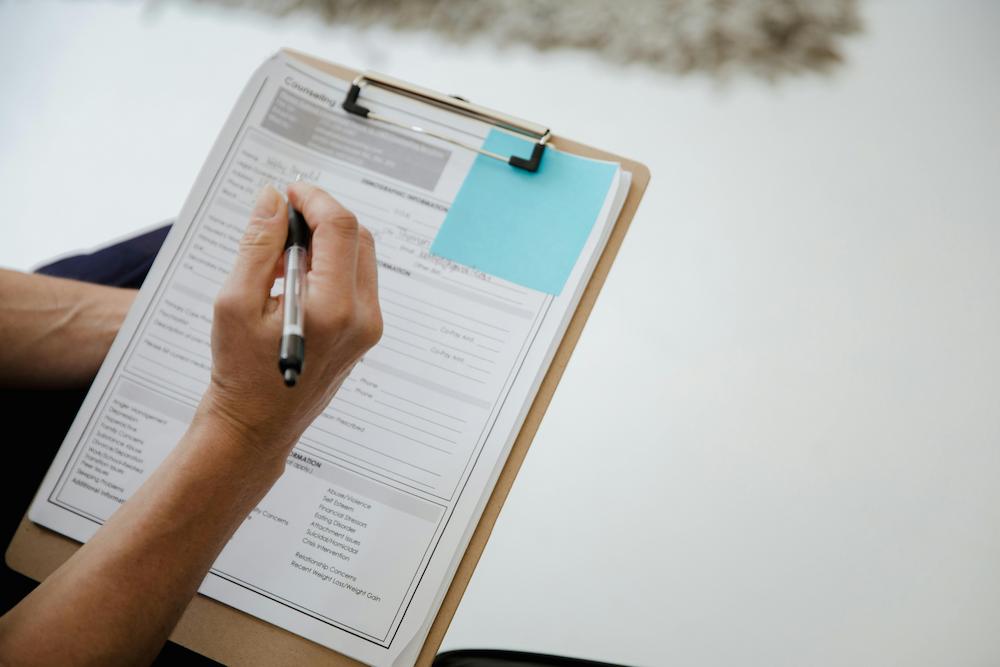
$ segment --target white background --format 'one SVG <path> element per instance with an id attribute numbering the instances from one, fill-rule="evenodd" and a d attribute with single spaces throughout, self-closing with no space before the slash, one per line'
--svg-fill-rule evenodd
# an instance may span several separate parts
<path id="1" fill-rule="evenodd" d="M 679 78 L 604 65 L 586 56 L 444 46 L 430 36 L 324 27 L 304 17 L 281 22 L 238 11 L 168 6 L 151 11 L 131 4 L 0 2 L 0 265 L 27 270 L 48 258 L 126 235 L 176 214 L 243 83 L 260 61 L 284 44 L 359 68 L 375 68 L 552 125 L 556 132 L 645 161 L 654 173 L 649 190 L 445 642 L 445 647 L 517 648 L 647 665 L 983 665 L 1000 663 L 1000 39 L 1000 3 L 864 3 L 865 33 L 846 41 L 847 63 L 829 76 L 804 76 L 772 84 L 750 79 Z"/>

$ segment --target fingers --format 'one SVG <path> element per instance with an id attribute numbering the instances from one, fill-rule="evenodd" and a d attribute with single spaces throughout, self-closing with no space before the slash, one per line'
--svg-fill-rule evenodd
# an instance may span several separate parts
<path id="1" fill-rule="evenodd" d="M 303 215 L 312 232 L 310 271 L 310 290 L 317 289 L 322 293 L 330 295 L 345 294 L 353 295 L 357 264 L 359 226 L 356 217 L 322 189 L 303 182 L 289 184 L 288 192 L 289 200 Z"/>
<path id="2" fill-rule="evenodd" d="M 359 241 L 357 277 L 357 285 L 356 289 L 365 320 L 364 342 L 367 347 L 374 346 L 381 337 L 383 325 L 378 296 L 378 279 L 375 246 L 374 238 L 367 228 L 361 226 L 359 233 Z"/>
<path id="3" fill-rule="evenodd" d="M 274 281 L 284 276 L 285 253 L 283 251 L 280 256 L 278 261 L 275 266 L 274 277 Z"/>
<path id="4" fill-rule="evenodd" d="M 259 195 L 240 245 L 236 262 L 223 288 L 228 300 L 240 305 L 248 312 L 261 312 L 269 296 L 287 234 L 287 212 L 281 195 L 272 186 L 267 186 Z"/>
<path id="5" fill-rule="evenodd" d="M 359 298 L 363 301 L 377 301 L 378 294 L 377 271 L 375 247 L 375 241 L 370 231 L 365 226 L 359 226 L 359 244 L 357 262 L 357 269 L 356 288 Z"/>
<path id="6" fill-rule="evenodd" d="M 289 200 L 303 215 L 312 232 L 308 289 L 309 311 L 306 322 L 318 323 L 321 328 L 345 334 L 361 348 L 366 349 L 375 344 L 382 335 L 382 320 L 378 303 L 377 271 L 374 240 L 370 232 L 358 224 L 356 217 L 320 188 L 301 182 L 290 184 L 288 190 Z"/>

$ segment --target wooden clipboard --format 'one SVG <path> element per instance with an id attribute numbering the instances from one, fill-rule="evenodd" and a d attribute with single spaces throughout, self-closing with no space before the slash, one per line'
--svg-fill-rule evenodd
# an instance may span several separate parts
<path id="1" fill-rule="evenodd" d="M 641 163 L 554 135 L 548 143 L 561 150 L 588 157 L 618 162 L 633 176 L 622 210 L 538 391 L 419 654 L 417 664 L 422 667 L 431 665 L 489 538 L 494 525 L 609 272 L 650 179 L 649 169 Z M 291 632 L 199 594 L 192 600 L 171 635 L 171 640 L 225 664 L 252 665 L 294 664 L 299 665 L 358 665 L 362 664 Z M 6 563 L 14 570 L 39 581 L 43 580 L 71 556 L 80 546 L 78 542 L 32 523 L 25 514 L 6 552 Z M 355 80 L 357 71 L 287 49 L 289 56 L 348 81 Z"/>

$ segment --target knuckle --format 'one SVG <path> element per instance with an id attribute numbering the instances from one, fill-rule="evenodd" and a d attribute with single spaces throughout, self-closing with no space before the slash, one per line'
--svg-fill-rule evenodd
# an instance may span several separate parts
<path id="1" fill-rule="evenodd" d="M 376 311 L 373 316 L 367 318 L 363 326 L 363 336 L 362 341 L 366 348 L 374 347 L 380 340 L 383 334 L 384 328 L 383 320 L 380 312 Z"/>
<path id="2" fill-rule="evenodd" d="M 325 198 L 329 198 L 329 194 L 317 187 L 313 187 L 308 190 L 302 202 L 302 211 L 307 215 L 316 215 L 320 213 L 320 208 L 323 206 Z"/>
<path id="3" fill-rule="evenodd" d="M 372 348 L 380 339 L 382 335 L 383 326 L 380 314 L 376 313 L 369 314 L 359 312 L 355 317 L 351 327 L 351 341 L 354 346 L 362 351 Z"/>
<path id="4" fill-rule="evenodd" d="M 353 313 L 351 309 L 341 304 L 337 304 L 326 309 L 318 317 L 318 323 L 324 332 L 333 334 L 342 332 L 350 328 L 353 317 Z"/>
<path id="5" fill-rule="evenodd" d="M 264 226 L 256 219 L 251 219 L 246 228 L 243 235 L 240 240 L 240 246 L 241 250 L 245 248 L 250 248 L 261 245 L 264 237 Z"/>
<path id="6" fill-rule="evenodd" d="M 219 292 L 213 305 L 213 317 L 225 322 L 233 319 L 242 317 L 246 314 L 247 308 L 247 300 L 243 292 L 236 286 L 228 285 Z"/>
<path id="7" fill-rule="evenodd" d="M 367 227 L 363 225 L 359 225 L 359 241 L 374 250 L 375 245 L 375 240 L 373 235 Z"/>
<path id="8" fill-rule="evenodd" d="M 355 214 L 345 209 L 341 209 L 330 216 L 330 223 L 341 232 L 350 235 L 354 235 L 359 233 L 360 226 Z"/>
<path id="9" fill-rule="evenodd" d="M 227 316 L 232 313 L 237 309 L 237 299 L 232 289 L 228 287 L 221 290 L 218 294 L 213 305 L 213 311 L 216 318 Z"/>

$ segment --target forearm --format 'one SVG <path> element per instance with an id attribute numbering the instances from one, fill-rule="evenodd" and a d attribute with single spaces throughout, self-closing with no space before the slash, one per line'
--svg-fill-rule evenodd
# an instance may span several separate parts
<path id="1" fill-rule="evenodd" d="M 0 269 L 0 357 L 0 385 L 28 387 L 68 387 L 84 385 L 93 378 L 104 359 L 135 297 L 136 290 L 111 287 L 49 276 Z"/>
<path id="2" fill-rule="evenodd" d="M 200 411 L 186 434 L 154 474 L 71 559 L 0 621 L 0 662 L 19 664 L 129 664 L 151 660 L 166 639 L 210 567 L 237 527 L 272 485 L 285 467 L 280 447 L 266 457 L 247 445 L 246 438 Z"/>

